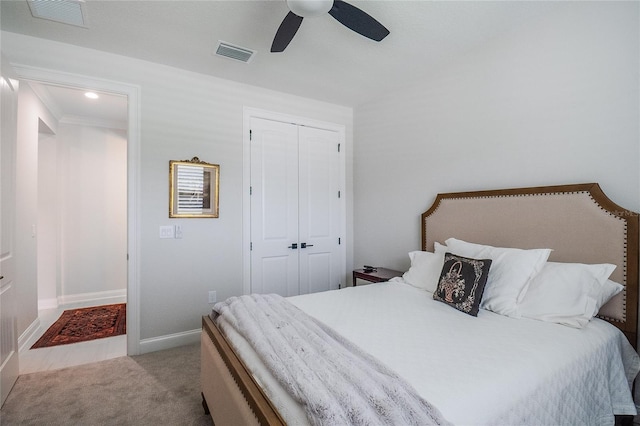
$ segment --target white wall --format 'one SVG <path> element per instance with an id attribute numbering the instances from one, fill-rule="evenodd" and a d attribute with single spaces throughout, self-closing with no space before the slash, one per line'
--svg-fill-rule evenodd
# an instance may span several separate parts
<path id="1" fill-rule="evenodd" d="M 37 207 L 38 179 L 37 167 L 38 161 L 38 135 L 41 121 L 50 129 L 55 132 L 57 128 L 57 120 L 46 108 L 27 84 L 21 84 L 19 92 L 17 141 L 16 154 L 16 224 L 15 247 L 16 269 L 16 290 L 18 308 L 18 337 L 30 326 L 37 317 L 37 226 L 38 222 Z M 22 173 L 17 172 L 22 169 Z"/>
<path id="2" fill-rule="evenodd" d="M 2 31 L 2 50 L 12 63 L 33 66 L 137 85 L 141 87 L 140 220 L 140 335 L 142 340 L 199 329 L 202 315 L 208 313 L 207 292 L 216 289 L 219 300 L 242 293 L 242 170 L 243 165 L 242 130 L 243 107 L 247 106 L 340 124 L 346 126 L 347 168 L 346 199 L 351 200 L 352 109 L 231 82 L 152 63 Z M 189 159 L 194 156 L 221 166 L 220 219 L 168 219 L 168 164 L 171 159 Z M 183 239 L 159 240 L 158 226 L 181 223 L 183 230 Z M 347 271 L 352 268 L 351 227 L 352 203 L 347 201 Z M 20 319 L 19 334 L 29 322 L 29 317 Z M 35 296 L 32 301 L 23 297 L 23 303 L 35 306 Z M 220 58 L 212 58 L 212 67 L 216 62 Z M 238 67 L 249 66 L 239 63 Z"/>
<path id="3" fill-rule="evenodd" d="M 65 124 L 61 122 L 58 128 L 58 167 L 60 179 L 58 212 L 60 227 L 60 260 L 61 270 L 58 296 L 63 298 L 80 294 L 125 291 L 127 286 L 127 168 L 127 139 L 123 131 L 90 126 Z"/>
<path id="4" fill-rule="evenodd" d="M 598 182 L 613 201 L 626 208 L 640 211 L 639 52 L 639 2 L 557 2 L 557 13 L 529 25 L 510 37 L 499 39 L 439 70 L 425 72 L 424 80 L 390 96 L 355 108 L 354 129 L 355 265 L 374 264 L 406 270 L 409 265 L 407 252 L 420 248 L 420 214 L 428 208 L 440 192 L 591 182 Z"/>
<path id="5" fill-rule="evenodd" d="M 41 129 L 38 136 L 38 162 L 37 171 L 38 175 L 37 212 L 37 285 L 38 310 L 58 307 L 58 283 L 60 279 L 59 254 L 60 239 L 59 234 L 59 193 L 58 170 L 58 145 L 55 135 Z"/>

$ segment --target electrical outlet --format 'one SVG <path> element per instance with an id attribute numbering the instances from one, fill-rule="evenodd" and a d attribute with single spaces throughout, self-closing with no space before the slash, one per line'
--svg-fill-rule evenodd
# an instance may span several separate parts
<path id="1" fill-rule="evenodd" d="M 182 226 L 180 225 L 175 225 L 175 237 L 176 239 L 180 239 L 183 237 Z"/>
<path id="2" fill-rule="evenodd" d="M 208 303 L 213 304 L 211 303 L 216 303 L 217 299 L 217 292 L 215 291 L 209 291 L 208 296 Z"/>

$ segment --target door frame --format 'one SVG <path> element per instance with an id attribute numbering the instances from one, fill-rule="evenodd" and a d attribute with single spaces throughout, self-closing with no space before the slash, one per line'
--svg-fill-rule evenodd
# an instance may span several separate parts
<path id="1" fill-rule="evenodd" d="M 346 200 L 347 196 L 346 185 L 346 133 L 344 125 L 304 117 L 281 113 L 245 106 L 243 110 L 243 165 L 242 228 L 243 278 L 243 294 L 249 294 L 251 290 L 251 208 L 250 188 L 251 182 L 250 131 L 250 123 L 252 118 L 257 118 L 334 131 L 338 133 L 341 146 L 340 169 L 339 183 L 342 191 L 340 201 L 340 229 L 341 239 L 340 250 L 342 287 L 347 286 L 346 265 L 346 247 L 347 243 L 346 226 Z"/>
<path id="2" fill-rule="evenodd" d="M 12 64 L 16 74 L 19 80 L 35 81 L 47 84 L 90 88 L 100 91 L 110 92 L 127 96 L 128 100 L 127 157 L 127 255 L 128 259 L 127 274 L 127 355 L 140 355 L 140 263 L 140 208 L 139 204 L 140 182 L 140 86 L 75 74 L 24 65 Z"/>
<path id="3" fill-rule="evenodd" d="M 4 84 L 11 93 L 3 93 L 10 97 L 11 107 L 11 122 L 1 121 L 2 133 L 5 133 L 5 126 L 10 127 L 10 152 L 4 152 L 4 155 L 11 154 L 12 163 L 8 172 L 11 183 L 9 187 L 4 189 L 9 193 L 4 193 L 0 184 L 0 200 L 3 194 L 8 195 L 12 202 L 13 207 L 10 213 L 9 227 L 8 231 L 10 235 L 3 234 L 0 228 L 0 238 L 10 239 L 9 258 L 6 266 L 2 268 L 3 259 L 0 259 L 0 273 L 3 279 L 0 283 L 0 305 L 5 304 L 4 300 L 8 301 L 7 305 L 9 312 L 0 312 L 0 320 L 4 322 L 0 327 L 11 336 L 9 340 L 6 336 L 0 336 L 0 350 L 10 349 L 8 356 L 4 360 L 0 359 L 0 409 L 4 405 L 19 376 L 19 345 L 17 331 L 17 313 L 15 273 L 15 218 L 16 214 L 15 201 L 16 182 L 15 163 L 17 144 L 17 130 L 19 82 L 12 67 L 8 63 L 4 55 L 0 53 L 2 63 L 0 64 L 1 72 L 0 77 L 3 81 L 1 91 L 5 91 Z M 3 157 L 4 146 L 0 146 L 0 164 Z M 0 209 L 0 219 L 4 216 L 1 208 Z M 10 348 L 3 347 L 9 342 Z M 8 143 L 3 140 L 2 145 Z M 5 174 L 8 170 L 1 170 Z M 6 108 L 7 104 L 1 107 Z"/>

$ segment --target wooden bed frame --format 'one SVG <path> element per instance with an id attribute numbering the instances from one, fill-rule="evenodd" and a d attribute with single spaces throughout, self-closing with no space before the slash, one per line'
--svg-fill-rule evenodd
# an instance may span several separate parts
<path id="1" fill-rule="evenodd" d="M 623 208 L 611 201 L 595 183 L 584 184 L 439 194 L 430 209 L 421 215 L 422 249 L 432 251 L 434 241 L 442 242 L 450 237 L 497 246 L 525 248 L 554 248 L 550 260 L 560 262 L 611 263 L 618 265 L 611 278 L 625 286 L 624 290 L 601 309 L 599 316 L 621 329 L 632 345 L 637 348 L 638 319 L 639 214 Z M 237 355 L 226 338 L 208 316 L 202 318 L 201 381 L 203 406 L 217 425 L 237 424 L 250 425 L 282 425 L 286 424 L 243 362 Z"/>

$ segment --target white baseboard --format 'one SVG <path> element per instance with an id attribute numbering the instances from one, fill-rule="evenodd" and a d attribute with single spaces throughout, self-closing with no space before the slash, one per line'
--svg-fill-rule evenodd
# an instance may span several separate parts
<path id="1" fill-rule="evenodd" d="M 38 299 L 38 310 L 54 309 L 58 308 L 59 304 L 58 303 L 58 298 L 53 298 L 49 299 Z"/>
<path id="2" fill-rule="evenodd" d="M 30 342 L 31 338 L 37 333 L 40 327 L 40 321 L 37 317 L 18 338 L 18 347 L 19 353 L 29 349 L 27 346 Z"/>
<path id="3" fill-rule="evenodd" d="M 64 306 L 78 304 L 84 304 L 89 302 L 98 304 L 121 303 L 126 303 L 127 291 L 126 289 L 121 289 L 119 290 L 114 290 L 98 292 L 58 296 L 57 300 L 58 304 Z"/>
<path id="4" fill-rule="evenodd" d="M 140 354 L 158 351 L 200 342 L 201 328 L 197 329 L 184 332 L 167 335 L 146 339 L 142 339 L 140 342 Z"/>

